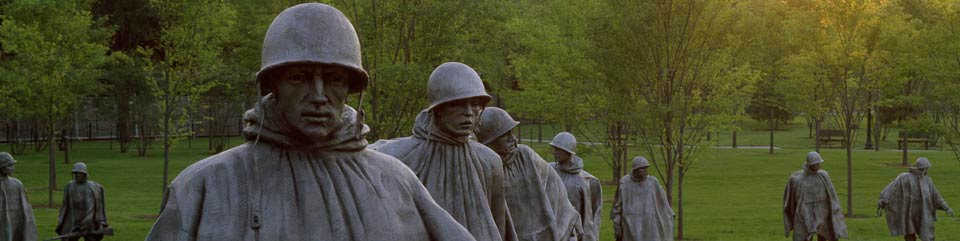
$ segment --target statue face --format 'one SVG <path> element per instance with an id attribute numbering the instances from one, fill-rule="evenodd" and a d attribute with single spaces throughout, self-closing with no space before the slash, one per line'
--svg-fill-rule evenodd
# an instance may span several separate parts
<path id="1" fill-rule="evenodd" d="M 478 122 L 478 118 L 483 106 L 481 98 L 469 98 L 467 99 L 462 99 L 449 102 L 434 107 L 433 112 L 437 121 L 436 124 L 440 131 L 453 136 L 466 136 L 471 134 Z"/>
<path id="2" fill-rule="evenodd" d="M 565 162 L 569 160 L 571 156 L 572 155 L 568 152 L 564 150 L 554 147 L 553 148 L 553 153 L 554 157 L 557 162 Z"/>
<path id="3" fill-rule="evenodd" d="M 516 139 L 513 134 L 513 130 L 511 130 L 490 142 L 488 145 L 494 151 L 502 156 L 504 156 L 512 152 L 517 146 Z"/>
<path id="4" fill-rule="evenodd" d="M 7 176 L 12 175 L 15 169 L 14 165 L 10 165 L 2 168 L 0 168 L 0 175 L 5 176 Z"/>
<path id="5" fill-rule="evenodd" d="M 644 167 L 638 168 L 633 169 L 632 174 L 633 178 L 639 180 L 645 180 L 645 178 L 648 174 L 648 170 L 649 166 L 648 167 Z"/>
<path id="6" fill-rule="evenodd" d="M 87 180 L 87 175 L 88 174 L 76 172 L 78 173 L 73 173 L 74 177 L 74 181 L 77 183 L 85 183 Z"/>
<path id="7" fill-rule="evenodd" d="M 814 173 L 819 171 L 821 167 L 821 165 L 820 163 L 816 163 L 818 164 L 808 165 L 807 167 L 809 171 L 809 172 Z"/>
<path id="8" fill-rule="evenodd" d="M 294 130 L 307 137 L 325 137 L 329 135 L 340 121 L 343 109 L 348 95 L 350 72 L 341 67 L 314 64 L 288 66 L 278 69 L 273 79 L 276 102 L 276 111 L 282 115 L 286 121 Z"/>

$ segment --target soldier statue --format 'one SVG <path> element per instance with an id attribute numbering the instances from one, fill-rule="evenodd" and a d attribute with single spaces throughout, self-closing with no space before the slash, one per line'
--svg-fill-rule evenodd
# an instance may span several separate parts
<path id="1" fill-rule="evenodd" d="M 364 136 L 369 130 L 355 110 L 346 104 L 349 94 L 362 92 L 368 84 L 368 75 L 362 67 L 359 39 L 352 25 L 342 12 L 330 6 L 318 3 L 307 3 L 290 7 L 279 14 L 268 28 L 263 44 L 261 69 L 256 75 L 261 97 L 253 108 L 243 116 L 247 125 L 244 129 L 245 143 L 195 163 L 181 172 L 168 187 L 164 208 L 146 239 L 150 241 L 169 240 L 327 240 L 350 241 L 381 240 L 474 240 L 466 230 L 435 202 L 414 174 L 397 159 L 366 148 L 367 142 Z"/>
<path id="2" fill-rule="evenodd" d="M 821 169 L 821 164 L 825 160 L 816 152 L 809 152 L 802 170 L 797 171 L 790 175 L 783 196 L 783 214 L 785 235 L 789 237 L 791 231 L 793 231 L 793 241 L 811 241 L 815 235 L 818 241 L 832 241 L 848 237 L 843 212 L 833 184 L 827 172 Z"/>
<path id="3" fill-rule="evenodd" d="M 501 157 L 505 174 L 504 179 L 504 187 L 505 197 L 511 214 L 515 229 L 520 240 L 564 241 L 582 235 L 580 216 L 567 199 L 567 194 L 564 184 L 558 175 L 541 156 L 526 145 L 518 144 L 513 132 L 514 128 L 520 124 L 505 111 L 496 107 L 489 107 L 484 109 L 480 116 L 480 124 L 477 133 L 477 140 L 489 147 Z"/>
<path id="4" fill-rule="evenodd" d="M 562 132 L 557 134 L 549 144 L 553 149 L 553 154 L 556 162 L 550 163 L 561 178 L 565 185 L 569 201 L 581 216 L 581 222 L 584 230 L 584 234 L 581 239 L 585 241 L 595 241 L 599 240 L 602 204 L 602 189 L 598 178 L 583 170 L 584 165 L 583 159 L 576 154 L 576 148 L 577 142 L 575 137 L 571 134 L 567 132 Z"/>
<path id="5" fill-rule="evenodd" d="M 16 160 L 8 152 L 0 152 L 0 209 L 2 209 L 2 215 L 0 215 L 0 241 L 34 241 L 38 240 L 34 214 L 26 194 L 22 183 L 17 179 L 12 177 L 15 169 Z"/>
<path id="6" fill-rule="evenodd" d="M 63 190 L 64 194 L 63 203 L 60 209 L 59 220 L 56 231 L 65 240 L 78 240 L 82 238 L 87 241 L 95 241 L 102 240 L 105 234 L 112 235 L 112 229 L 108 225 L 105 210 L 104 189 L 100 184 L 88 180 L 88 174 L 87 166 L 82 162 L 78 162 L 74 164 L 72 171 L 74 178 Z"/>
<path id="7" fill-rule="evenodd" d="M 504 194 L 504 174 L 501 160 L 497 153 L 480 143 L 470 139 L 479 121 L 479 114 L 491 98 L 486 92 L 479 76 L 472 68 L 462 63 L 448 62 L 437 67 L 429 77 L 427 87 L 429 106 L 418 114 L 415 120 L 412 136 L 388 140 L 381 140 L 370 146 L 374 149 L 398 158 L 416 173 L 433 198 L 477 239 L 485 241 L 516 240 Z"/>
<path id="8" fill-rule="evenodd" d="M 923 241 L 935 241 L 934 226 L 937 210 L 945 210 L 949 216 L 953 216 L 954 212 L 940 194 L 934 185 L 932 180 L 927 174 L 929 169 L 932 165 L 926 157 L 919 157 L 913 166 L 909 167 L 909 172 L 899 174 L 880 194 L 878 209 L 885 209 L 886 219 L 891 236 L 903 236 L 904 240 L 911 241 L 916 240 L 918 236 Z"/>
<path id="9" fill-rule="evenodd" d="M 648 175 L 649 164 L 646 158 L 638 156 L 633 159 L 631 173 L 622 177 L 619 182 L 611 212 L 611 216 L 614 226 L 615 239 L 619 241 L 673 241 L 673 214 L 670 202 L 656 177 Z"/>

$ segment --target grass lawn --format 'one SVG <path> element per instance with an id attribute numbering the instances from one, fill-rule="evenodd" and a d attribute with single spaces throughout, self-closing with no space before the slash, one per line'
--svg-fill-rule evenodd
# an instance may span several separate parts
<path id="1" fill-rule="evenodd" d="M 786 126 L 776 133 L 778 149 L 775 154 L 767 154 L 767 149 L 747 149 L 712 148 L 704 151 L 685 181 L 685 236 L 687 240 L 790 240 L 783 237 L 782 210 L 782 193 L 789 174 L 799 169 L 807 152 L 813 149 L 805 124 Z M 142 240 L 150 228 L 158 211 L 161 197 L 162 154 L 158 145 L 144 157 L 139 157 L 134 153 L 119 153 L 115 142 L 111 151 L 108 142 L 76 142 L 70 160 L 87 162 L 90 172 L 90 179 L 102 184 L 106 191 L 108 222 L 116 229 L 116 235 L 108 240 Z M 852 240 L 902 240 L 902 238 L 888 236 L 884 219 L 875 216 L 876 201 L 879 191 L 905 168 L 898 166 L 902 153 L 886 147 L 896 147 L 895 130 L 889 139 L 881 143 L 882 151 L 862 150 L 864 137 L 859 138 L 854 153 L 854 196 L 855 217 L 847 217 L 848 230 Z M 15 176 L 23 182 L 33 205 L 41 238 L 53 237 L 59 209 L 47 207 L 47 151 L 31 152 L 15 156 L 19 161 Z M 930 158 L 934 166 L 930 173 L 946 200 L 960 210 L 960 164 L 952 153 L 938 148 L 928 151 L 910 151 L 910 161 L 921 155 Z M 841 149 L 822 149 L 825 160 L 824 169 L 830 172 L 844 208 L 846 209 L 847 191 L 845 152 Z M 209 155 L 205 139 L 197 139 L 189 149 L 185 140 L 171 152 L 171 179 L 188 165 Z M 606 182 L 613 179 L 612 173 L 603 160 L 609 150 L 602 147 L 582 147 L 587 170 Z M 738 144 L 742 146 L 760 146 L 768 144 L 769 136 L 762 124 L 747 122 L 738 134 Z M 937 240 L 960 240 L 960 218 L 948 217 L 940 210 L 937 225 Z M 613 227 L 608 217 L 615 186 L 605 185 L 601 240 L 612 240 Z M 71 164 L 63 163 L 62 152 L 57 153 L 58 190 L 54 194 L 54 205 L 59 206 L 63 195 L 59 190 L 69 181 Z M 551 151 L 545 143 L 524 143 L 530 145 L 548 160 L 552 160 Z M 725 146 L 730 144 L 730 132 L 722 132 L 715 145 Z M 543 130 L 544 139 L 551 139 L 558 128 L 550 127 Z M 643 154 L 638 150 L 632 149 L 630 156 Z M 240 144 L 238 138 L 230 144 Z"/>

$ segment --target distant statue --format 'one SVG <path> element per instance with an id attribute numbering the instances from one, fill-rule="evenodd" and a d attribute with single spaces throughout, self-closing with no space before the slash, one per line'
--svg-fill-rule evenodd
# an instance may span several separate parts
<path id="1" fill-rule="evenodd" d="M 631 173 L 621 178 L 616 193 L 610 217 L 613 221 L 615 237 L 617 241 L 673 241 L 673 227 L 674 213 L 666 194 L 656 177 L 648 176 L 648 169 L 650 165 L 644 157 L 638 156 L 633 159 Z"/>
<path id="2" fill-rule="evenodd" d="M 848 237 L 843 212 L 833 184 L 827 172 L 819 168 L 824 161 L 817 152 L 809 152 L 802 170 L 792 173 L 785 188 L 783 199 L 784 205 L 783 212 L 785 235 L 789 237 L 791 231 L 793 231 L 793 241 L 811 241 L 815 235 L 818 241 L 835 240 Z"/>
<path id="3" fill-rule="evenodd" d="M 501 157 L 505 174 L 504 179 L 504 190 L 506 199 L 519 240 L 564 241 L 583 235 L 579 214 L 568 201 L 567 194 L 564 184 L 557 173 L 534 151 L 526 145 L 518 144 L 513 132 L 514 128 L 520 124 L 505 111 L 496 107 L 487 107 L 481 112 L 477 140 L 489 147 Z"/>
<path id="4" fill-rule="evenodd" d="M 586 241 L 594 241 L 599 240 L 602 204 L 602 188 L 598 178 L 583 170 L 584 164 L 582 159 L 576 155 L 576 148 L 577 142 L 574 136 L 567 132 L 561 132 L 548 144 L 554 148 L 553 152 L 556 162 L 549 163 L 556 171 L 565 185 L 569 201 L 581 216 L 581 223 L 584 230 L 584 234 L 580 239 Z"/>
<path id="5" fill-rule="evenodd" d="M 511 222 L 504 194 L 504 174 L 501 159 L 497 153 L 480 143 L 470 139 L 478 123 L 479 114 L 491 98 L 486 92 L 479 76 L 472 68 L 462 63 L 449 62 L 440 65 L 430 75 L 427 86 L 427 92 L 430 105 L 419 113 L 415 120 L 412 136 L 388 140 L 380 140 L 370 146 L 370 148 L 398 158 L 416 173 L 433 198 L 477 239 L 487 241 L 516 240 L 516 235 Z"/>
<path id="6" fill-rule="evenodd" d="M 0 152 L 0 209 L 2 209 L 2 215 L 0 215 L 0 241 L 34 241 L 38 240 L 34 214 L 24 189 L 23 185 L 18 179 L 11 177 L 15 169 L 14 165 L 17 161 L 8 152 Z"/>
<path id="7" fill-rule="evenodd" d="M 64 196 L 59 216 L 59 222 L 55 231 L 65 240 L 73 241 L 82 238 L 87 241 L 95 241 L 102 240 L 105 235 L 112 235 L 112 228 L 108 227 L 107 218 L 105 212 L 104 188 L 98 183 L 88 180 L 88 172 L 87 167 L 83 162 L 78 162 L 74 164 L 72 171 L 74 178 L 63 190 Z"/>
<path id="8" fill-rule="evenodd" d="M 915 165 L 910 167 L 908 172 L 899 174 L 880 194 L 878 209 L 885 209 L 886 219 L 891 236 L 903 236 L 904 240 L 911 241 L 916 240 L 918 236 L 923 241 L 934 241 L 934 223 L 937 219 L 935 210 L 945 210 L 949 216 L 954 216 L 954 212 L 940 194 L 927 173 L 932 164 L 926 157 L 921 157 L 916 160 Z"/>
<path id="9" fill-rule="evenodd" d="M 368 73 L 362 68 L 360 42 L 352 25 L 342 12 L 325 4 L 307 3 L 290 7 L 279 14 L 267 30 L 263 45 L 261 70 L 256 75 L 261 97 L 253 108 L 245 113 L 244 143 L 195 163 L 181 172 L 169 185 L 162 212 L 145 240 L 151 241 L 210 240 L 326 240 L 349 241 L 384 240 L 474 240 L 467 231 L 434 201 L 412 171 L 395 158 L 366 148 L 368 127 L 362 123 L 362 116 L 347 104 L 348 94 L 363 92 L 368 83 Z"/>

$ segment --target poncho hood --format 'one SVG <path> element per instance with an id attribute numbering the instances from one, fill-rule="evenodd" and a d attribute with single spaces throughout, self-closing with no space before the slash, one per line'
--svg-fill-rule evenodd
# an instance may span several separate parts
<path id="1" fill-rule="evenodd" d="M 323 150 L 342 151 L 358 151 L 364 149 L 368 143 L 365 136 L 371 129 L 363 123 L 361 133 L 357 135 L 357 113 L 352 107 L 345 105 L 341 114 L 341 119 L 330 134 L 330 138 L 310 138 L 296 132 L 274 109 L 276 102 L 272 94 L 268 94 L 258 101 L 254 108 L 247 111 L 243 118 L 247 125 L 242 132 L 248 141 L 264 141 L 285 148 L 313 151 Z"/>
<path id="2" fill-rule="evenodd" d="M 422 110 L 417 116 L 415 120 L 415 125 L 412 131 L 415 138 L 442 142 L 446 144 L 457 145 L 466 144 L 470 139 L 471 135 L 461 136 L 453 136 L 443 132 L 436 127 L 435 118 L 432 112 L 428 110 Z"/>
<path id="3" fill-rule="evenodd" d="M 570 160 L 566 162 L 557 162 L 556 167 L 559 170 L 568 173 L 578 173 L 582 171 L 584 166 L 582 158 L 576 155 L 571 155 Z"/>

